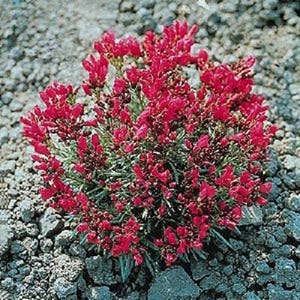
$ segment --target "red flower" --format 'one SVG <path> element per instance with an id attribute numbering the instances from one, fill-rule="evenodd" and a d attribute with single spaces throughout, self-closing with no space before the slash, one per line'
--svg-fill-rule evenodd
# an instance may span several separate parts
<path id="1" fill-rule="evenodd" d="M 85 58 L 82 62 L 83 67 L 89 72 L 89 82 L 87 83 L 90 87 L 94 88 L 98 87 L 102 88 L 105 82 L 108 70 L 108 62 L 106 58 L 105 57 L 101 57 L 97 59 L 92 55 L 91 54 L 89 60 Z"/>
<path id="2" fill-rule="evenodd" d="M 167 227 L 164 233 L 164 237 L 165 237 L 167 243 L 171 245 L 177 245 L 178 241 L 178 240 L 175 233 L 172 231 L 171 227 Z"/>
<path id="3" fill-rule="evenodd" d="M 86 232 L 89 228 L 89 225 L 86 223 L 82 223 L 77 226 L 77 231 L 80 233 Z"/>
<path id="4" fill-rule="evenodd" d="M 207 148 L 209 145 L 209 136 L 204 134 L 205 135 L 201 135 L 196 143 L 193 148 L 193 152 L 196 153 L 201 149 L 203 148 Z"/>
<path id="5" fill-rule="evenodd" d="M 261 206 L 265 206 L 268 202 L 265 198 L 261 197 L 257 197 L 255 200 L 256 203 Z"/>
<path id="6" fill-rule="evenodd" d="M 179 242 L 179 246 L 177 248 L 177 253 L 179 254 L 183 254 L 187 252 L 187 242 L 184 240 L 180 240 Z"/>
<path id="7" fill-rule="evenodd" d="M 272 183 L 269 182 L 267 183 L 262 184 L 259 188 L 259 192 L 264 193 L 262 194 L 266 194 L 269 193 L 272 189 Z"/>
<path id="8" fill-rule="evenodd" d="M 43 200 L 45 201 L 49 199 L 54 196 L 54 195 L 56 192 L 57 191 L 53 188 L 40 188 L 39 191 Z"/>
<path id="9" fill-rule="evenodd" d="M 139 128 L 138 128 L 135 135 L 135 139 L 139 140 L 143 139 L 147 136 L 148 132 L 148 126 L 145 124 L 144 124 Z"/>
<path id="10" fill-rule="evenodd" d="M 177 259 L 177 256 L 175 254 L 171 253 L 167 253 L 166 258 L 166 265 L 167 267 L 172 265 Z"/>
<path id="11" fill-rule="evenodd" d="M 211 186 L 205 181 L 203 181 L 200 186 L 200 193 L 199 195 L 201 199 L 205 199 L 206 198 L 211 199 L 215 196 L 216 192 L 216 189 L 212 186 Z"/>
<path id="12" fill-rule="evenodd" d="M 233 169 L 232 165 L 227 165 L 224 170 L 223 175 L 215 180 L 216 184 L 220 186 L 224 186 L 227 187 L 231 186 L 232 183 L 235 178 L 233 171 Z"/>

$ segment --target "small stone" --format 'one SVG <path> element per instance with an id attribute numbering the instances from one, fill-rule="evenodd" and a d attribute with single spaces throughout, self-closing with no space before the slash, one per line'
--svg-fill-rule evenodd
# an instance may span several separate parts
<path id="1" fill-rule="evenodd" d="M 248 300 L 260 300 L 262 299 L 253 292 L 247 292 L 244 296 L 245 298 L 243 299 Z"/>
<path id="2" fill-rule="evenodd" d="M 182 267 L 175 267 L 167 270 L 163 272 L 156 278 L 154 282 L 151 286 L 148 292 L 148 300 L 156 300 L 160 299 L 169 300 L 192 299 L 199 297 L 200 291 L 198 287 L 187 274 Z"/>
<path id="3" fill-rule="evenodd" d="M 39 230 L 38 225 L 33 223 L 28 223 L 30 224 L 27 224 L 26 228 L 26 232 L 29 236 L 34 237 L 38 236 L 39 232 Z"/>
<path id="4" fill-rule="evenodd" d="M 13 173 L 15 171 L 16 165 L 16 161 L 14 160 L 8 160 L 2 163 L 1 164 L 0 171 L 4 172 L 4 173 L 8 172 L 6 173 Z"/>
<path id="5" fill-rule="evenodd" d="M 18 47 L 15 47 L 11 49 L 9 53 L 9 58 L 11 58 L 15 61 L 19 61 L 22 57 L 24 53 L 23 51 L 24 50 Z"/>
<path id="6" fill-rule="evenodd" d="M 54 260 L 55 266 L 55 271 L 52 273 L 58 277 L 63 277 L 67 280 L 71 282 L 73 282 L 77 280 L 82 272 L 83 268 L 83 263 L 80 259 L 71 257 L 65 254 L 61 254 Z"/>
<path id="7" fill-rule="evenodd" d="M 85 258 L 86 256 L 86 250 L 78 243 L 75 242 L 71 244 L 69 248 L 69 253 L 74 256 L 76 256 L 81 258 Z"/>
<path id="8" fill-rule="evenodd" d="M 271 268 L 269 266 L 266 262 L 267 261 L 262 261 L 258 263 L 256 267 L 256 269 L 259 273 L 268 274 L 271 272 Z"/>
<path id="9" fill-rule="evenodd" d="M 54 283 L 54 289 L 58 299 L 65 300 L 76 300 L 77 298 L 77 288 L 76 284 L 70 282 L 65 279 L 66 278 L 61 277 L 59 278 L 57 278 Z"/>
<path id="10" fill-rule="evenodd" d="M 42 252 L 47 253 L 49 253 L 51 250 L 53 246 L 53 243 L 51 239 L 42 239 L 40 242 L 40 247 L 42 251 Z"/>
<path id="11" fill-rule="evenodd" d="M 223 272 L 228 276 L 230 276 L 233 272 L 233 266 L 231 265 L 227 265 L 227 266 L 223 268 Z"/>
<path id="12" fill-rule="evenodd" d="M 41 233 L 42 236 L 50 236 L 57 232 L 61 229 L 63 224 L 62 223 L 61 219 L 59 219 L 52 208 L 47 208 L 47 209 L 40 221 Z"/>
<path id="13" fill-rule="evenodd" d="M 1 282 L 1 286 L 5 289 L 9 291 L 12 291 L 14 289 L 15 285 L 15 284 L 12 278 L 8 277 L 4 279 Z"/>
<path id="14" fill-rule="evenodd" d="M 296 84 L 291 84 L 289 88 L 292 95 L 299 95 L 300 93 L 300 85 L 295 83 Z"/>
<path id="15" fill-rule="evenodd" d="M 226 283 L 222 283 L 218 285 L 215 290 L 217 291 L 215 292 L 221 293 L 225 293 L 228 289 L 228 285 Z"/>
<path id="16" fill-rule="evenodd" d="M 17 254 L 23 252 L 25 250 L 26 250 L 24 246 L 21 241 L 17 240 L 14 240 L 11 245 L 10 250 L 11 253 L 13 254 Z"/>
<path id="17" fill-rule="evenodd" d="M 22 67 L 17 65 L 18 66 L 13 67 L 11 70 L 11 75 L 10 75 L 12 79 L 17 80 L 21 80 L 19 81 L 23 80 L 24 76 L 23 77 L 23 72 Z"/>
<path id="18" fill-rule="evenodd" d="M 216 289 L 216 288 L 219 284 L 224 283 L 224 281 L 220 273 L 218 272 L 216 272 L 209 275 L 210 276 L 205 277 L 200 281 L 199 286 L 202 290 L 206 291 Z"/>
<path id="19" fill-rule="evenodd" d="M 292 210 L 296 212 L 300 212 L 300 195 L 292 194 L 291 194 L 287 201 L 287 207 Z"/>
<path id="20" fill-rule="evenodd" d="M 120 11 L 123 12 L 127 12 L 132 11 L 134 7 L 134 3 L 133 3 L 130 1 L 122 1 L 120 8 Z"/>
<path id="21" fill-rule="evenodd" d="M 237 283 L 233 285 L 232 288 L 233 291 L 238 294 L 241 295 L 246 292 L 246 287 L 241 283 Z"/>
<path id="22" fill-rule="evenodd" d="M 7 128 L 4 127 L 0 129 L 0 146 L 1 146 L 7 143 L 9 139 L 9 133 Z"/>
<path id="23" fill-rule="evenodd" d="M 294 169 L 299 170 L 300 168 L 300 157 L 296 156 L 288 155 L 287 154 L 283 162 L 284 166 L 287 170 L 296 170 Z"/>
<path id="24" fill-rule="evenodd" d="M 0 224 L 0 256 L 1 256 L 7 251 L 9 247 L 13 237 L 13 233 L 10 226 L 6 224 Z"/>
<path id="25" fill-rule="evenodd" d="M 233 250 L 237 251 L 242 249 L 244 247 L 244 243 L 241 241 L 235 240 L 237 239 L 230 238 L 229 240 L 229 244 L 232 246 Z"/>
<path id="26" fill-rule="evenodd" d="M 201 280 L 203 277 L 208 276 L 211 272 L 208 268 L 206 261 L 205 261 L 200 260 L 193 264 L 191 264 L 191 266 L 192 276 L 195 281 Z"/>
<path id="27" fill-rule="evenodd" d="M 279 258 L 277 262 L 276 263 L 275 267 L 275 271 L 279 271 L 288 272 L 296 270 L 296 266 L 294 261 L 290 259 L 283 258 Z"/>
<path id="28" fill-rule="evenodd" d="M 112 261 L 110 260 L 106 260 L 100 256 L 96 256 L 90 257 L 86 259 L 86 265 L 88 273 L 95 283 L 101 285 L 101 284 L 110 285 L 117 283 L 116 279 L 113 274 L 112 269 Z"/>
<path id="29" fill-rule="evenodd" d="M 285 290 L 280 286 L 269 283 L 267 287 L 268 295 L 268 299 L 273 300 L 277 300 L 290 299 L 295 300 L 300 299 L 300 292 L 298 292 L 291 290 Z"/>
<path id="30" fill-rule="evenodd" d="M 26 223 L 29 223 L 31 220 L 34 214 L 33 208 L 32 205 L 32 201 L 28 198 L 24 200 L 20 203 L 20 208 L 21 216 L 22 220 Z"/>
<path id="31" fill-rule="evenodd" d="M 65 247 L 69 245 L 71 243 L 72 239 L 72 231 L 70 230 L 63 230 L 62 232 L 58 234 L 55 238 L 55 246 L 58 247 Z"/>
<path id="32" fill-rule="evenodd" d="M 9 106 L 10 110 L 13 112 L 17 112 L 22 110 L 23 108 L 23 104 L 19 101 L 15 100 L 11 102 Z"/>
<path id="33" fill-rule="evenodd" d="M 287 213 L 287 223 L 285 228 L 288 235 L 293 238 L 298 242 L 300 241 L 300 214 L 292 211 L 289 211 L 288 215 Z"/>
<path id="34" fill-rule="evenodd" d="M 108 287 L 104 286 L 102 287 L 98 287 L 92 288 L 87 291 L 88 299 L 89 300 L 97 300 L 102 299 L 109 300 L 113 299 L 113 296 Z"/>
<path id="35" fill-rule="evenodd" d="M 278 164 L 276 160 L 272 160 L 268 163 L 267 174 L 269 176 L 274 176 L 278 170 Z"/>

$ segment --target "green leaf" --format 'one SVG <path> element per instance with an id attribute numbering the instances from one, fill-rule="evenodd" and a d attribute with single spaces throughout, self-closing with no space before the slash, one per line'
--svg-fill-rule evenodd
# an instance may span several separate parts
<path id="1" fill-rule="evenodd" d="M 208 256 L 208 254 L 202 250 L 199 250 L 193 249 L 192 248 L 191 253 L 195 259 L 196 260 L 203 259 L 201 260 L 206 260 Z"/>
<path id="2" fill-rule="evenodd" d="M 149 270 L 150 272 L 153 277 L 157 277 L 156 276 L 159 271 L 157 265 L 157 263 L 153 260 L 151 258 L 149 254 L 147 253 L 145 253 L 145 262 L 146 266 Z"/>
<path id="3" fill-rule="evenodd" d="M 129 255 L 123 255 L 119 256 L 119 263 L 121 274 L 122 282 L 125 283 L 131 273 L 132 270 L 134 266 L 134 263 L 132 259 Z"/>
<path id="4" fill-rule="evenodd" d="M 171 161 L 168 161 L 168 162 L 171 167 L 173 172 L 174 172 L 175 181 L 178 185 L 179 183 L 179 178 L 178 173 L 175 167 Z"/>
<path id="5" fill-rule="evenodd" d="M 212 228 L 211 230 L 210 230 L 213 237 L 214 237 L 225 244 L 226 245 L 231 249 L 234 250 L 234 249 L 230 243 L 222 236 L 219 232 Z"/>

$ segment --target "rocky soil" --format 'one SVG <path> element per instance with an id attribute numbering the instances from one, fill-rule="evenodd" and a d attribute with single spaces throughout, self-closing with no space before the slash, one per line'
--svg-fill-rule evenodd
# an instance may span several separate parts
<path id="1" fill-rule="evenodd" d="M 298 1 L 278 0 L 255 0 L 207 1 L 211 9 L 207 10 L 198 5 L 196 0 L 141 0 L 137 1 L 115 0 L 36 1 L 0 0 L 0 170 L 1 174 L 0 193 L 0 299 L 90 299 L 147 299 L 151 300 L 198 299 L 243 299 L 250 300 L 269 299 L 273 300 L 300 299 L 300 103 L 300 38 L 300 5 Z M 39 101 L 37 93 L 53 80 L 78 83 L 83 74 L 79 63 L 91 49 L 92 41 L 107 29 L 112 29 L 120 36 L 128 34 L 139 36 L 149 29 L 159 32 L 162 24 L 170 24 L 173 20 L 184 18 L 201 26 L 197 37 L 201 47 L 206 48 L 216 59 L 228 62 L 247 54 L 254 54 L 258 60 L 256 80 L 257 90 L 265 95 L 270 106 L 270 117 L 280 128 L 273 143 L 267 176 L 273 181 L 274 187 L 269 196 L 269 203 L 263 210 L 257 209 L 253 217 L 240 226 L 241 236 L 233 234 L 228 238 L 233 249 L 220 242 L 207 249 L 209 255 L 206 260 L 169 269 L 163 272 L 153 281 L 143 268 L 130 285 L 121 285 L 116 268 L 111 261 L 105 261 L 95 253 L 88 252 L 73 237 L 71 223 L 43 205 L 37 193 L 40 182 L 39 177 L 33 169 L 30 157 L 31 150 L 21 136 L 20 117 Z"/>

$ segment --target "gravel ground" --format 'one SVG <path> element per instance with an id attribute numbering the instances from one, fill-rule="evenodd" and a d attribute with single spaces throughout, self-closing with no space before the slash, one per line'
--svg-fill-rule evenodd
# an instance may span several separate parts
<path id="1" fill-rule="evenodd" d="M 0 299 L 149 299 L 153 300 L 194 299 L 244 299 L 248 300 L 271 299 L 300 299 L 300 141 L 300 36 L 300 2 L 284 0 L 251 0 L 207 1 L 211 10 L 202 9 L 195 0 L 172 0 L 162 1 L 154 0 L 124 1 L 118 0 L 36 1 L 0 0 L 0 171 L 2 175 L 0 186 Z M 162 24 L 170 24 L 176 17 L 200 25 L 198 40 L 217 60 L 231 61 L 246 54 L 254 54 L 258 60 L 256 80 L 257 90 L 265 95 L 270 105 L 270 118 L 280 127 L 271 149 L 272 159 L 269 164 L 268 175 L 275 185 L 269 196 L 269 204 L 262 210 L 258 210 L 248 226 L 240 226 L 241 236 L 232 234 L 229 240 L 233 249 L 219 243 L 209 251 L 208 259 L 188 266 L 178 266 L 161 273 L 155 281 L 151 282 L 145 269 L 139 272 L 135 281 L 129 286 L 122 287 L 114 265 L 93 253 L 89 253 L 72 238 L 71 224 L 49 209 L 45 210 L 37 193 L 40 181 L 32 166 L 30 159 L 31 150 L 21 136 L 19 117 L 38 102 L 37 91 L 43 89 L 53 80 L 78 83 L 83 74 L 79 63 L 91 49 L 92 41 L 107 29 L 112 29 L 120 36 L 131 34 L 138 36 L 151 28 L 159 32 Z"/>

